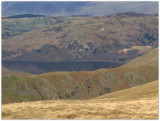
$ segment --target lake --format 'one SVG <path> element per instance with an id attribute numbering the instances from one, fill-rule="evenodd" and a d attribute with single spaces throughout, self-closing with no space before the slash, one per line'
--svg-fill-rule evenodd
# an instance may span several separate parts
<path id="1" fill-rule="evenodd" d="M 118 67 L 122 65 L 122 63 L 105 62 L 31 62 L 15 61 L 3 61 L 2 63 L 3 67 L 4 67 L 10 70 L 15 71 L 19 71 L 26 72 L 34 74 L 38 74 L 50 72 L 63 71 L 90 71 L 99 69 L 104 68 L 113 68 Z"/>

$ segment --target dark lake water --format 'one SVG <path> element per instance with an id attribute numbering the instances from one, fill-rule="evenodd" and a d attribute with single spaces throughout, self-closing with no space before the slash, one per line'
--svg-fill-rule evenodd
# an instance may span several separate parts
<path id="1" fill-rule="evenodd" d="M 48 72 L 65 71 L 89 71 L 98 69 L 103 68 L 113 68 L 118 67 L 122 65 L 122 63 L 105 62 L 30 62 L 14 61 L 3 61 L 2 63 L 3 67 L 4 67 L 10 70 L 15 71 L 19 71 L 31 73 L 36 74 L 46 73 Z"/>

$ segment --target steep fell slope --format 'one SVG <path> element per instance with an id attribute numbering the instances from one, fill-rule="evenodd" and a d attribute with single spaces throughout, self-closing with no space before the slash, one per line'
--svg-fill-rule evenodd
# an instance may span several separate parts
<path id="1" fill-rule="evenodd" d="M 57 100 L 30 102 L 17 103 L 9 104 L 2 105 L 2 119 L 158 119 L 158 81 L 154 81 L 149 83 L 138 86 L 113 93 L 107 94 L 103 96 L 89 100 L 85 100 L 81 101 L 77 100 Z"/>
<path id="2" fill-rule="evenodd" d="M 128 67 L 124 67 L 122 68 L 106 69 L 102 69 L 95 71 L 90 71 L 84 72 L 86 71 L 78 72 L 56 72 L 37 75 L 25 76 L 3 76 L 2 79 L 2 103 L 22 102 L 25 101 L 47 100 L 52 99 L 87 99 L 102 95 L 108 93 L 114 92 L 120 90 L 135 86 L 150 82 L 158 79 L 158 67 L 138 67 L 132 68 Z"/>

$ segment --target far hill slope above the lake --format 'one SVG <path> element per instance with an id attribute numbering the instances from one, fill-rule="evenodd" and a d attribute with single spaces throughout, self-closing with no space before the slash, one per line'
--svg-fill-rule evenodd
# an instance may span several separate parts
<path id="1" fill-rule="evenodd" d="M 149 15 L 130 12 L 125 13 L 119 13 L 114 15 L 108 16 L 86 17 L 62 17 L 58 19 L 63 21 L 59 23 L 56 22 L 58 18 L 47 17 L 37 18 L 38 17 L 33 18 L 34 25 L 33 29 L 43 23 L 43 28 L 37 29 L 32 31 L 26 32 L 20 35 L 12 37 L 8 39 L 3 39 L 2 44 L 2 57 L 3 61 L 18 61 L 47 62 L 125 62 L 134 58 L 158 46 L 158 15 Z M 5 28 L 14 24 L 19 20 L 23 23 L 21 18 L 16 19 L 4 19 L 4 29 L 8 32 L 9 30 Z M 25 27 L 32 27 L 32 22 L 29 22 Z M 18 26 L 15 26 L 19 31 Z M 50 25 L 49 28 L 45 26 Z M 35 22 L 39 22 L 36 24 Z M 51 24 L 52 20 L 53 24 Z M 25 29 L 29 30 L 28 28 Z M 23 31 L 23 25 L 22 28 Z"/>
<path id="2" fill-rule="evenodd" d="M 126 64 L 121 67 L 129 67 L 144 66 L 158 66 L 158 48 L 153 48 L 155 49 L 151 50 L 143 55 L 138 57 L 137 58 L 132 60 Z"/>

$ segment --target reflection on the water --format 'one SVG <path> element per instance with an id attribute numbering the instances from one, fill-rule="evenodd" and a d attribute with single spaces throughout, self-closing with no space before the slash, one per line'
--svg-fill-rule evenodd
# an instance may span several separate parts
<path id="1" fill-rule="evenodd" d="M 30 62 L 14 61 L 3 61 L 2 64 L 5 67 L 10 70 L 17 71 L 21 71 L 36 74 L 46 73 L 48 72 L 65 71 L 89 71 L 98 69 L 103 68 L 112 68 L 117 67 L 123 64 L 119 63 L 105 62 Z"/>

